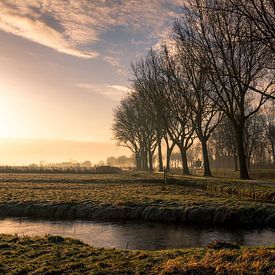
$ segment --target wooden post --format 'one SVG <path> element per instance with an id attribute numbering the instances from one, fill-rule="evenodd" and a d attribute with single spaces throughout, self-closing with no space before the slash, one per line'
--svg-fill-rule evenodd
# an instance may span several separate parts
<path id="1" fill-rule="evenodd" d="M 164 182 L 166 185 L 167 181 L 167 174 L 168 170 L 166 169 L 164 169 Z"/>

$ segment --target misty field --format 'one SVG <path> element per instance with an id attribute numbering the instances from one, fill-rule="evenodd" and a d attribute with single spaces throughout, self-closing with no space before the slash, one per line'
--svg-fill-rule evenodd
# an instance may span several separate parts
<path id="1" fill-rule="evenodd" d="M 194 224 L 212 224 L 223 225 L 227 224 L 252 225 L 257 227 L 268 226 L 274 227 L 275 217 L 275 188 L 271 186 L 266 186 L 239 181 L 215 179 L 201 179 L 194 177 L 188 177 L 176 176 L 169 179 L 167 184 L 163 184 L 162 174 L 153 174 L 126 173 L 119 175 L 89 175 L 49 174 L 0 174 L 0 212 L 2 216 L 26 216 L 43 218 L 88 219 L 111 219 L 140 220 Z"/>

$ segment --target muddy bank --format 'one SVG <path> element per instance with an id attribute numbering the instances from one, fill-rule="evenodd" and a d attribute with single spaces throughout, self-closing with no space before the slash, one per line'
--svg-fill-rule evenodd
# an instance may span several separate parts
<path id="1" fill-rule="evenodd" d="M 92 220 L 140 220 L 154 222 L 176 223 L 180 224 L 201 225 L 232 226 L 248 226 L 257 228 L 266 227 L 275 228 L 275 208 L 271 206 L 264 206 L 261 208 L 241 208 L 231 209 L 220 207 L 206 207 L 202 205 L 183 208 L 181 207 L 161 207 L 150 205 L 128 205 L 94 204 L 54 204 L 10 203 L 0 204 L 0 216 L 5 217 L 26 217 L 52 219 L 69 219 Z"/>

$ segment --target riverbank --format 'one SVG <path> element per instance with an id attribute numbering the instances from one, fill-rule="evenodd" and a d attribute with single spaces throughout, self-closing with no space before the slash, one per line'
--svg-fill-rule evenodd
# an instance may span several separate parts
<path id="1" fill-rule="evenodd" d="M 87 175 L 19 174 L 0 174 L 0 215 L 6 217 L 26 217 L 60 219 L 70 219 L 93 220 L 103 219 L 108 220 L 116 219 L 127 220 L 137 220 L 186 224 L 194 224 L 232 226 L 275 227 L 275 188 L 252 183 L 224 180 L 189 177 L 170 177 L 168 184 L 163 184 L 162 175 L 136 174 L 108 175 Z"/>
<path id="2" fill-rule="evenodd" d="M 106 274 L 204 274 L 245 274 L 249 273 L 266 274 L 273 274 L 274 270 L 275 254 L 275 247 L 270 247 L 248 248 L 229 245 L 229 249 L 224 245 L 214 244 L 211 248 L 183 249 L 156 251 L 134 251 L 111 249 L 97 249 L 76 240 L 54 236 L 38 237 L 21 237 L 9 235 L 0 235 L 0 273 L 25 274 L 54 274 L 58 273 L 67 274 Z"/>

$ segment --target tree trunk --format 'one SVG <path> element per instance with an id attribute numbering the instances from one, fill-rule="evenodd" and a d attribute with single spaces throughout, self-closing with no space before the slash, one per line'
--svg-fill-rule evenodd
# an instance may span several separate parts
<path id="1" fill-rule="evenodd" d="M 167 147 L 166 158 L 166 170 L 170 171 L 171 167 L 170 166 L 170 162 L 172 151 L 173 148 L 171 148 Z"/>
<path id="2" fill-rule="evenodd" d="M 239 163 L 240 171 L 240 178 L 243 179 L 249 179 L 249 176 L 247 166 L 247 160 L 246 158 L 244 145 L 243 140 L 243 129 L 237 128 L 236 129 L 236 134 L 238 150 Z"/>
<path id="3" fill-rule="evenodd" d="M 144 169 L 144 150 L 142 149 L 140 153 L 140 161 L 141 169 L 139 170 L 143 171 Z"/>
<path id="4" fill-rule="evenodd" d="M 275 145 L 273 140 L 271 139 L 270 139 L 272 151 L 272 158 L 273 158 L 272 162 L 275 167 Z"/>
<path id="5" fill-rule="evenodd" d="M 135 154 L 136 166 L 137 171 L 140 171 L 141 169 L 141 161 L 140 152 L 136 152 Z"/>
<path id="6" fill-rule="evenodd" d="M 153 156 L 154 152 L 149 151 L 148 153 L 149 161 L 149 169 L 151 173 L 153 170 Z"/>
<path id="7" fill-rule="evenodd" d="M 166 149 L 166 168 L 169 172 L 171 168 L 171 157 L 175 144 L 174 142 L 171 146 L 172 147 L 169 147 L 169 143 L 167 141 L 166 146 L 167 144 Z"/>
<path id="8" fill-rule="evenodd" d="M 158 148 L 158 152 L 159 168 L 159 172 L 163 172 L 163 165 L 162 152 L 161 143 L 161 139 L 158 140 L 158 146 L 157 144 Z"/>
<path id="9" fill-rule="evenodd" d="M 211 173 L 209 160 L 207 146 L 207 142 L 206 140 L 202 138 L 201 141 L 202 149 L 204 170 L 204 176 L 208 177 L 212 177 L 212 173 Z"/>
<path id="10" fill-rule="evenodd" d="M 238 158 L 237 154 L 234 154 L 234 167 L 235 171 L 238 171 Z"/>
<path id="11" fill-rule="evenodd" d="M 146 148 L 142 148 L 141 153 L 141 170 L 143 171 L 147 171 L 148 169 L 148 156 Z"/>
<path id="12" fill-rule="evenodd" d="M 144 151 L 144 171 L 148 171 L 148 167 L 149 169 L 148 164 L 148 152 L 146 148 Z"/>
<path id="13" fill-rule="evenodd" d="M 178 145 L 178 146 L 180 150 L 182 159 L 182 163 L 183 175 L 190 175 L 189 169 L 188 167 L 187 158 L 186 149 L 183 145 L 179 144 Z"/>
<path id="14" fill-rule="evenodd" d="M 251 170 L 251 156 L 247 157 L 247 166 L 248 170 Z"/>

